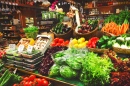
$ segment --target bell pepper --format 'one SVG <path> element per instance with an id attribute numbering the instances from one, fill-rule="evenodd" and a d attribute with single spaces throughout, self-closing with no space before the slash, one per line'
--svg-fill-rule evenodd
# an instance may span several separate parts
<path id="1" fill-rule="evenodd" d="M 87 47 L 91 48 L 95 48 L 96 46 L 96 44 L 99 39 L 98 37 L 91 37 L 93 38 L 89 39 L 87 46 Z"/>

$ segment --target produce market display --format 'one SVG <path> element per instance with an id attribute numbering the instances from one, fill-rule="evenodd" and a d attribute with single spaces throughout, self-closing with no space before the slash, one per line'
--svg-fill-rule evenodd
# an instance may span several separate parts
<path id="1" fill-rule="evenodd" d="M 97 0 L 95 3 L 95 0 L 91 1 L 91 0 L 87 1 L 83 0 L 79 1 L 75 0 L 71 1 L 67 0 L 55 0 L 49 3 L 50 1 L 46 0 L 43 2 L 39 0 L 24 2 L 17 0 L 16 2 L 7 0 L 2 0 L 0 3 L 1 8 L 0 15 L 4 15 L 4 17 L 0 17 L 0 28 L 2 28 L 0 31 L 0 86 L 130 86 L 130 24 L 130 15 L 129 2 L 127 5 L 127 1 L 115 1 L 109 0 L 104 1 Z M 27 37 L 22 37 L 17 40 L 19 40 L 17 44 L 9 43 L 5 43 L 8 42 L 7 38 L 12 40 L 16 36 L 10 37 L 10 32 L 11 34 L 13 30 L 13 35 L 15 35 L 17 31 L 23 34 Z M 29 19 L 34 19 L 33 24 L 31 21 L 25 22 L 26 18 Z M 34 6 L 32 5 L 37 3 L 41 7 Z M 11 6 L 11 15 L 10 12 L 6 12 Z M 89 7 L 86 8 L 83 7 L 83 3 Z M 12 13 L 14 9 L 19 12 Z M 27 3 L 32 3 L 29 7 Z M 13 20 L 8 17 L 13 16 Z M 47 6 L 49 8 L 43 8 Z M 16 20 L 18 16 L 18 21 Z M 46 4 L 46 6 L 42 6 Z M 29 8 L 27 12 L 27 8 Z"/>

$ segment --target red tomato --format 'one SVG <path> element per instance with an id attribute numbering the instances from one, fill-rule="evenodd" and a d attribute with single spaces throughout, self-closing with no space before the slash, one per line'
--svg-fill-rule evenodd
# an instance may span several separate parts
<path id="1" fill-rule="evenodd" d="M 35 81 L 33 80 L 37 77 L 34 75 L 30 75 L 29 78 L 30 81 Z"/>
<path id="2" fill-rule="evenodd" d="M 35 80 L 36 86 L 41 86 L 42 82 L 40 78 L 36 78 Z"/>
<path id="3" fill-rule="evenodd" d="M 50 83 L 46 80 L 43 80 L 42 86 L 43 85 L 44 86 L 48 86 L 49 84 Z"/>
<path id="4" fill-rule="evenodd" d="M 64 41 L 65 40 L 60 38 L 58 42 L 59 43 L 63 43 Z"/>
<path id="5" fill-rule="evenodd" d="M 59 40 L 59 38 L 55 38 L 54 41 L 56 44 Z"/>
<path id="6" fill-rule="evenodd" d="M 23 86 L 29 86 L 29 82 L 27 82 L 29 81 L 25 82 Z"/>
<path id="7" fill-rule="evenodd" d="M 24 80 L 25 81 L 29 81 L 29 77 L 24 77 L 23 81 Z"/>
<path id="8" fill-rule="evenodd" d="M 20 82 L 21 85 L 25 85 L 23 84 L 27 81 L 24 81 L 24 80 Z"/>
<path id="9" fill-rule="evenodd" d="M 61 46 L 61 43 L 57 43 L 56 46 Z"/>
<path id="10" fill-rule="evenodd" d="M 65 46 L 64 42 L 63 44 L 62 42 L 61 46 Z"/>
<path id="11" fill-rule="evenodd" d="M 69 41 L 67 40 L 66 39 L 65 44 L 69 44 Z"/>
<path id="12" fill-rule="evenodd" d="M 18 86 L 18 84 L 13 84 L 13 86 Z"/>
<path id="13" fill-rule="evenodd" d="M 53 42 L 52 41 L 51 46 L 56 46 L 56 44 L 57 43 Z"/>
<path id="14" fill-rule="evenodd" d="M 29 86 L 33 86 L 33 82 L 31 80 L 29 83 Z"/>

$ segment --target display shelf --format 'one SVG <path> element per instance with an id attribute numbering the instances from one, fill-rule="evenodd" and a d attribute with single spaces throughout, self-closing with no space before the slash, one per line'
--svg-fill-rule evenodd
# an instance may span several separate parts
<path id="1" fill-rule="evenodd" d="M 13 14 L 11 13 L 1 13 L 1 15 L 9 15 L 13 16 Z"/>
<path id="2" fill-rule="evenodd" d="M 110 7 L 116 7 L 125 6 L 129 6 L 129 4 L 118 4 L 114 5 L 104 6 L 100 6 L 89 8 L 83 8 L 86 9 L 97 9 Z"/>
<path id="3" fill-rule="evenodd" d="M 7 19 L 1 19 L 0 17 L 0 20 L 13 20 L 11 18 Z"/>
<path id="4" fill-rule="evenodd" d="M 91 14 L 86 16 L 107 16 L 112 14 L 114 13 L 109 13 L 111 14 Z"/>
<path id="5" fill-rule="evenodd" d="M 7 29 L 3 29 L 3 31 L 11 31 L 11 32 L 16 30 Z"/>
<path id="6" fill-rule="evenodd" d="M 14 26 L 11 24 L 0 24 L 3 26 Z"/>
<path id="7" fill-rule="evenodd" d="M 20 38 L 17 36 L 2 36 L 5 38 Z"/>
<path id="8" fill-rule="evenodd" d="M 18 4 L 17 6 L 25 7 L 38 9 L 45 9 L 43 10 L 49 9 L 41 6 L 34 6 L 23 4 Z"/>

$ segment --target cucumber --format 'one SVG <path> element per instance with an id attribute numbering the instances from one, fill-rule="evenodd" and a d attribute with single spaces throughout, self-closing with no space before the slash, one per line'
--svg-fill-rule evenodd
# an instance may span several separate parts
<path id="1" fill-rule="evenodd" d="M 4 82 L 2 81 L 6 79 L 5 78 L 9 76 L 10 73 L 9 70 L 6 70 L 0 79 L 0 82 Z M 0 84 L 0 86 L 1 86 L 1 85 Z"/>

